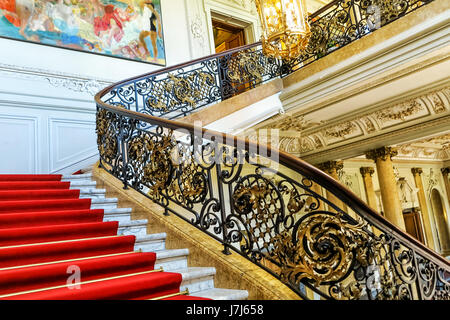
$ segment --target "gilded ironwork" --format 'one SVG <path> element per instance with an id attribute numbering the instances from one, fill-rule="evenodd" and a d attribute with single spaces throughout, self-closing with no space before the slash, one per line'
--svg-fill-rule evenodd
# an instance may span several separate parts
<path id="1" fill-rule="evenodd" d="M 105 161 L 110 162 L 115 158 L 118 152 L 118 142 L 116 136 L 116 132 L 113 127 L 114 119 L 116 116 L 112 113 L 103 109 L 98 112 L 96 121 L 97 143 L 100 155 Z"/>
<path id="2" fill-rule="evenodd" d="M 236 54 L 230 61 L 227 71 L 227 76 L 232 82 L 237 83 L 249 83 L 252 81 L 262 82 L 264 71 L 264 67 L 260 60 L 262 58 L 259 52 L 255 52 L 250 50 L 246 50 Z"/>

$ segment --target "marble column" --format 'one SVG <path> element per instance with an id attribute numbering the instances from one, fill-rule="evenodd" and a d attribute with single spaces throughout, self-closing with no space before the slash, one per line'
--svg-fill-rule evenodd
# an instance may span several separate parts
<path id="1" fill-rule="evenodd" d="M 375 191 L 374 189 L 372 177 L 375 171 L 374 168 L 370 167 L 361 167 L 360 170 L 361 175 L 362 175 L 365 192 L 367 203 L 372 209 L 378 212 L 378 210 Z"/>
<path id="2" fill-rule="evenodd" d="M 339 182 L 339 178 L 338 174 L 339 170 L 342 170 L 343 166 L 343 162 L 341 161 L 327 161 L 329 162 L 325 162 L 318 165 L 318 168 L 323 171 L 329 175 L 334 179 Z M 344 211 L 346 211 L 341 200 L 339 199 L 332 193 L 327 189 L 326 190 L 326 197 L 328 201 L 332 203 L 339 208 Z M 330 211 L 334 212 L 336 211 L 329 208 Z"/>
<path id="3" fill-rule="evenodd" d="M 425 231 L 426 245 L 433 250 L 438 250 L 435 246 L 432 230 L 431 219 L 427 204 L 423 183 L 421 175 L 423 171 L 421 168 L 412 168 L 411 171 L 413 175 L 415 183 L 416 188 L 418 189 L 417 194 L 420 209 L 422 216 L 424 231 Z"/>
<path id="4" fill-rule="evenodd" d="M 447 168 L 442 168 L 441 170 L 444 180 L 445 187 L 449 204 L 450 206 L 450 183 L 449 179 L 450 171 L 450 167 L 445 167 Z"/>
<path id="5" fill-rule="evenodd" d="M 366 153 L 366 158 L 375 161 L 383 205 L 384 215 L 388 220 L 402 230 L 406 231 L 401 204 L 398 193 L 396 180 L 392 162 L 392 157 L 397 155 L 397 151 L 390 147 L 383 147 L 378 149 L 372 150 Z"/>

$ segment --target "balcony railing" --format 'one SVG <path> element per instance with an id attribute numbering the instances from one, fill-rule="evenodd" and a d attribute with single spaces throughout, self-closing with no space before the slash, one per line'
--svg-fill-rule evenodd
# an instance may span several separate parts
<path id="1" fill-rule="evenodd" d="M 352 192 L 321 171 L 298 158 L 268 146 L 261 142 L 245 140 L 173 120 L 208 105 L 290 72 L 330 52 L 327 48 L 331 40 L 345 44 L 369 32 L 354 12 L 358 8 L 360 17 L 366 17 L 369 2 L 351 1 L 336 1 L 315 14 L 312 24 L 315 35 L 311 41 L 309 59 L 288 63 L 263 57 L 259 43 L 200 59 L 121 82 L 105 89 L 96 95 L 97 109 L 97 129 L 100 166 L 122 181 L 125 188 L 132 188 L 164 207 L 166 214 L 173 213 L 223 244 L 225 254 L 237 253 L 273 274 L 306 300 L 313 292 L 325 299 L 450 299 L 450 262 L 399 229 L 370 208 Z M 318 38 L 316 34 L 335 29 L 333 21 L 346 22 L 352 32 L 331 32 Z M 396 1 L 396 8 L 406 5 L 402 15 L 419 6 L 419 2 Z M 325 197 L 315 190 L 318 186 L 334 196 Z M 339 18 L 346 11 L 347 20 Z M 392 21 L 383 16 L 382 22 Z M 317 44 L 315 39 L 326 39 Z M 391 15 L 393 20 L 400 15 Z"/>

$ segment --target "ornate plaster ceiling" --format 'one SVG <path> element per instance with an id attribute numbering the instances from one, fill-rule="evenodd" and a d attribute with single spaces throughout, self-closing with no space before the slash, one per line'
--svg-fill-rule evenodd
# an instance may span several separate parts
<path id="1" fill-rule="evenodd" d="M 450 159 L 450 133 L 441 129 L 448 130 L 450 110 L 450 87 L 447 85 L 403 101 L 390 104 L 372 110 L 354 113 L 349 117 L 328 121 L 317 121 L 307 120 L 301 115 L 279 115 L 260 125 L 255 129 L 279 129 L 279 140 L 276 147 L 292 154 L 299 156 L 312 163 L 336 159 L 343 159 L 356 157 L 371 148 L 375 148 L 385 145 L 392 145 L 399 146 L 401 151 L 400 156 L 404 158 L 416 158 L 434 160 L 445 160 Z M 329 155 L 333 158 L 322 160 L 322 155 Z"/>
<path id="2" fill-rule="evenodd" d="M 432 160 L 439 160 L 443 161 L 450 160 L 450 130 L 440 134 L 416 140 L 406 143 L 398 145 L 396 147 L 398 151 L 397 159 L 409 159 Z"/>

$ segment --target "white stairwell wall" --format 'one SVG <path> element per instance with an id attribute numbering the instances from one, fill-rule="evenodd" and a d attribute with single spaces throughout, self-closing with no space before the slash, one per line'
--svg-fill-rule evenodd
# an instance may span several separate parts
<path id="1" fill-rule="evenodd" d="M 96 162 L 98 155 L 95 130 L 95 106 L 94 95 L 103 88 L 112 83 L 162 68 L 160 66 L 31 43 L 0 38 L 0 153 L 0 173 L 53 173 L 70 174 Z M 162 15 L 167 66 L 191 60 L 188 23 L 185 11 L 185 0 L 172 0 L 162 2 Z"/>
<path id="2" fill-rule="evenodd" d="M 0 153 L 0 173 L 53 173 L 70 174 L 95 162 L 97 158 L 95 127 L 95 111 L 94 94 L 110 84 L 132 77 L 160 69 L 160 66 L 37 44 L 0 38 Z M 166 67 L 181 63 L 214 53 L 210 44 L 212 32 L 211 19 L 211 12 L 226 13 L 249 24 L 248 32 L 252 31 L 251 41 L 257 41 L 259 37 L 259 26 L 254 25 L 257 20 L 257 14 L 251 2 L 243 4 L 234 0 L 171 0 L 162 2 L 162 16 L 166 61 Z"/>

